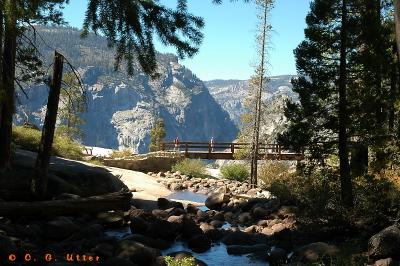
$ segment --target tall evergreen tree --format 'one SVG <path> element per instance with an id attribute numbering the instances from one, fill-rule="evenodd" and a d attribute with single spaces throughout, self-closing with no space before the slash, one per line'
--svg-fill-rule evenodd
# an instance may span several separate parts
<path id="1" fill-rule="evenodd" d="M 288 102 L 285 109 L 285 114 L 289 122 L 289 128 L 279 139 L 281 143 L 291 146 L 297 150 L 307 150 L 314 162 L 325 165 L 325 159 L 332 154 L 338 155 L 340 159 L 340 172 L 343 204 L 351 207 L 351 191 L 350 168 L 353 175 L 364 174 L 368 165 L 368 151 L 373 149 L 376 161 L 381 161 L 387 155 L 386 149 L 390 141 L 395 141 L 393 133 L 398 124 L 397 112 L 395 102 L 399 100 L 398 89 L 398 75 L 394 74 L 398 68 L 398 59 L 394 55 L 394 24 L 390 14 L 393 7 L 389 1 L 373 0 L 315 0 L 310 5 L 311 9 L 306 19 L 307 25 L 305 32 L 306 39 L 295 50 L 297 69 L 300 77 L 292 81 L 295 90 L 299 95 L 299 102 Z M 348 159 L 350 151 L 352 159 L 350 166 Z M 357 169 L 357 164 L 362 164 L 361 170 Z"/>
<path id="2" fill-rule="evenodd" d="M 161 118 L 157 118 L 155 122 L 153 127 L 150 132 L 150 140 L 149 151 L 152 152 L 158 151 L 162 150 L 162 149 L 161 145 L 166 135 L 164 120 Z"/>

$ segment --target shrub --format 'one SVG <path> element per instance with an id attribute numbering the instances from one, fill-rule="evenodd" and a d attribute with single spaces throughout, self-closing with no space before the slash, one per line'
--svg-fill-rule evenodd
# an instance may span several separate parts
<path id="1" fill-rule="evenodd" d="M 113 150 L 111 154 L 110 153 L 110 158 L 114 158 L 112 159 L 119 158 L 124 158 L 129 157 L 133 155 L 131 149 L 127 148 L 126 148 L 122 150 Z"/>
<path id="2" fill-rule="evenodd" d="M 204 163 L 199 159 L 194 160 L 192 159 L 187 159 L 187 158 L 183 160 L 178 162 L 172 167 L 172 171 L 178 171 L 184 174 L 199 177 L 204 177 L 206 172 L 206 167 Z"/>
<path id="3" fill-rule="evenodd" d="M 244 181 L 249 177 L 249 173 L 248 168 L 246 165 L 242 164 L 228 164 L 230 165 L 223 166 L 221 169 L 221 173 L 223 177 L 228 179 L 235 180 L 243 182 Z"/>
<path id="4" fill-rule="evenodd" d="M 13 126 L 12 139 L 16 146 L 24 149 L 36 152 L 38 151 L 38 149 L 41 137 L 41 131 L 34 129 L 21 126 Z M 82 152 L 83 146 L 76 142 L 77 141 L 72 140 L 67 137 L 63 137 L 55 136 L 53 142 L 52 155 L 53 155 L 70 159 L 78 160 L 82 159 Z"/>
<path id="5" fill-rule="evenodd" d="M 169 256 L 165 256 L 164 259 L 167 265 L 168 266 L 196 266 L 194 257 L 185 257 L 180 259 L 176 259 Z"/>

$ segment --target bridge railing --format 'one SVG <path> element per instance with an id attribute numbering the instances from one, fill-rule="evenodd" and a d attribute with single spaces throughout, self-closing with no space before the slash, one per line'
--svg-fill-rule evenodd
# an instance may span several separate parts
<path id="1" fill-rule="evenodd" d="M 246 149 L 251 147 L 252 143 L 237 143 L 217 142 L 213 143 L 209 142 L 189 142 L 183 141 L 178 144 L 171 142 L 163 142 L 161 146 L 163 151 L 185 151 L 185 153 L 192 151 L 200 152 L 217 153 L 225 152 L 234 154 L 236 151 Z M 291 152 L 278 144 L 273 144 L 259 143 L 258 145 L 260 154 L 276 154 L 289 153 Z"/>

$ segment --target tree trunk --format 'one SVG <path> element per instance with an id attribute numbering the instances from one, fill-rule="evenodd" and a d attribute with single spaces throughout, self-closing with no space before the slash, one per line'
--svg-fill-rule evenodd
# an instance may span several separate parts
<path id="1" fill-rule="evenodd" d="M 260 54 L 261 60 L 260 65 L 258 71 L 258 82 L 257 86 L 258 88 L 256 98 L 255 122 L 254 127 L 253 138 L 253 142 L 252 146 L 253 150 L 251 166 L 251 184 L 256 187 L 258 183 L 258 168 L 259 146 L 259 141 L 261 118 L 262 93 L 264 85 L 265 59 L 265 55 L 266 37 L 268 25 L 267 24 L 268 4 L 269 4 L 267 0 L 265 0 L 262 6 L 263 10 L 262 24 L 261 43 L 260 42 L 261 49 Z"/>
<path id="2" fill-rule="evenodd" d="M 341 193 L 341 197 L 343 206 L 348 207 L 353 207 L 353 200 L 352 185 L 350 177 L 350 172 L 348 155 L 347 138 L 347 128 L 348 122 L 347 115 L 347 87 L 346 89 L 347 81 L 347 34 L 347 0 L 342 0 L 342 21 L 340 37 L 341 40 L 340 45 L 340 57 L 339 90 L 339 149 L 340 171 Z"/>
<path id="3" fill-rule="evenodd" d="M 397 47 L 397 51 L 400 57 L 400 0 L 393 0 L 394 4 L 394 11 L 395 23 L 396 39 Z"/>
<path id="4" fill-rule="evenodd" d="M 16 36 L 16 21 L 14 16 L 15 14 L 15 1 L 10 1 L 9 6 L 8 15 L 4 22 L 4 44 L 2 56 L 2 82 L 0 90 L 0 106 L 1 110 L 0 127 L 0 172 L 4 172 L 11 168 L 11 164 L 10 160 L 11 154 L 12 126 L 12 119 L 14 111 L 14 104 L 15 90 L 14 86 L 15 74 Z"/>
<path id="5" fill-rule="evenodd" d="M 63 56 L 56 51 L 55 50 L 52 82 L 51 81 L 46 114 L 44 123 L 42 133 L 35 169 L 35 176 L 32 181 L 31 187 L 32 193 L 36 196 L 41 198 L 45 197 L 47 190 L 48 171 L 54 135 L 57 116 L 60 95 L 63 66 Z"/>
<path id="6" fill-rule="evenodd" d="M 123 191 L 108 194 L 83 198 L 63 200 L 38 201 L 30 202 L 0 202 L 0 216 L 13 217 L 22 215 L 30 217 L 52 217 L 62 215 L 80 215 L 90 213 L 95 213 L 113 210 L 129 210 L 131 204 L 132 194 L 131 192 L 122 190 Z"/>
<path id="7" fill-rule="evenodd" d="M 351 150 L 351 164 L 350 162 L 351 176 L 353 177 L 357 177 L 366 174 L 368 171 L 368 146 L 363 143 L 354 143 Z"/>

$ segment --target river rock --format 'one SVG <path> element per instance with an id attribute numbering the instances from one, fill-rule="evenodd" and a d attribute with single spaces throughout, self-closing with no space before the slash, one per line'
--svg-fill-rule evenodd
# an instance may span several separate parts
<path id="1" fill-rule="evenodd" d="M 161 219 L 165 219 L 169 216 L 169 212 L 165 210 L 155 209 L 154 208 L 151 212 L 154 216 Z"/>
<path id="2" fill-rule="evenodd" d="M 45 227 L 46 229 L 46 234 L 47 238 L 55 240 L 61 240 L 65 239 L 70 236 L 75 232 L 79 231 L 79 226 L 74 222 L 72 218 L 66 217 L 59 217 L 54 220 L 48 222 Z"/>
<path id="3" fill-rule="evenodd" d="M 227 233 L 227 235 L 223 237 L 222 242 L 227 245 L 249 245 L 262 244 L 266 244 L 267 242 L 267 237 L 264 236 L 259 234 L 248 234 L 241 231 L 234 231 L 236 232 Z"/>
<path id="4" fill-rule="evenodd" d="M 203 232 L 197 224 L 191 219 L 187 217 L 186 216 L 183 220 L 182 227 L 182 236 L 187 239 L 189 239 L 197 235 L 203 234 Z"/>
<path id="5" fill-rule="evenodd" d="M 251 221 L 252 219 L 252 218 L 249 212 L 245 212 L 241 213 L 238 217 L 238 222 L 241 224 L 245 224 Z"/>
<path id="6" fill-rule="evenodd" d="M 267 217 L 270 213 L 270 211 L 262 207 L 258 206 L 257 206 L 252 209 L 252 216 L 257 219 L 261 219 Z"/>
<path id="7" fill-rule="evenodd" d="M 224 224 L 224 222 L 219 220 L 213 220 L 210 222 L 210 226 L 211 225 L 216 228 L 219 228 L 223 226 Z"/>
<path id="8" fill-rule="evenodd" d="M 166 220 L 162 220 L 157 218 L 151 221 L 150 220 L 147 230 L 144 234 L 153 238 L 159 238 L 169 240 L 174 240 L 177 235 L 176 228 L 176 227 Z"/>
<path id="9" fill-rule="evenodd" d="M 199 234 L 189 239 L 188 243 L 188 247 L 192 250 L 198 253 L 202 253 L 210 249 L 211 247 L 211 240 L 204 234 Z"/>
<path id="10" fill-rule="evenodd" d="M 368 245 L 368 254 L 371 259 L 382 259 L 391 258 L 399 260 L 400 258 L 400 225 L 397 223 L 384 229 L 376 234 L 370 238 Z"/>
<path id="11" fill-rule="evenodd" d="M 271 248 L 268 253 L 269 257 L 269 261 L 273 264 L 281 265 L 285 263 L 287 259 L 287 251 L 284 249 L 277 247 L 271 247 Z"/>
<path id="12" fill-rule="evenodd" d="M 176 182 L 172 183 L 169 187 L 171 190 L 176 191 L 183 190 L 185 188 L 181 182 Z"/>
<path id="13" fill-rule="evenodd" d="M 192 214 L 197 214 L 197 213 L 199 209 L 195 206 L 194 205 L 189 203 L 186 207 L 186 212 Z"/>
<path id="14" fill-rule="evenodd" d="M 210 209 L 215 210 L 219 210 L 222 206 L 224 203 L 228 203 L 229 201 L 229 195 L 222 193 L 213 193 L 209 196 L 208 196 L 205 202 L 205 205 Z"/>
<path id="15" fill-rule="evenodd" d="M 175 208 L 179 208 L 184 209 L 184 208 L 183 204 L 179 202 L 171 201 L 165 198 L 158 198 L 157 201 L 157 205 L 159 209 L 164 210 L 175 207 Z"/>
<path id="16" fill-rule="evenodd" d="M 184 214 L 186 214 L 185 210 L 179 207 L 173 207 L 165 210 L 168 214 L 168 216 L 178 216 Z"/>
<path id="17" fill-rule="evenodd" d="M 93 248 L 90 250 L 103 259 L 104 260 L 113 256 L 114 252 L 114 246 L 110 244 L 106 243 L 101 243 L 99 244 L 98 244 Z"/>
<path id="18" fill-rule="evenodd" d="M 130 230 L 132 234 L 146 234 L 147 230 L 149 225 L 147 221 L 141 217 L 137 216 L 138 217 L 131 217 L 130 222 Z"/>
<path id="19" fill-rule="evenodd" d="M 75 233 L 69 238 L 69 240 L 73 240 L 90 239 L 98 238 L 104 236 L 104 228 L 102 225 L 98 224 L 90 224 L 92 225 L 85 226 Z"/>
<path id="20" fill-rule="evenodd" d="M 116 254 L 117 254 L 117 257 L 122 258 L 128 259 L 132 262 L 138 264 L 136 265 L 141 265 L 145 266 L 150 265 L 155 262 L 156 257 L 161 255 L 159 250 L 148 247 L 140 243 L 128 240 L 122 240 L 119 244 Z"/>
<path id="21" fill-rule="evenodd" d="M 166 177 L 166 174 L 163 172 L 159 172 L 157 175 L 157 177 Z"/>
<path id="22" fill-rule="evenodd" d="M 118 228 L 123 226 L 124 224 L 124 213 L 122 212 L 102 212 L 97 215 L 98 222 L 101 224 L 102 224 L 107 227 L 114 228 Z"/>
<path id="23" fill-rule="evenodd" d="M 131 234 L 123 238 L 125 240 L 129 240 L 141 243 L 147 246 L 154 248 L 163 250 L 169 248 L 171 245 L 171 243 L 163 239 L 157 238 L 153 238 L 149 237 L 139 234 Z"/>

